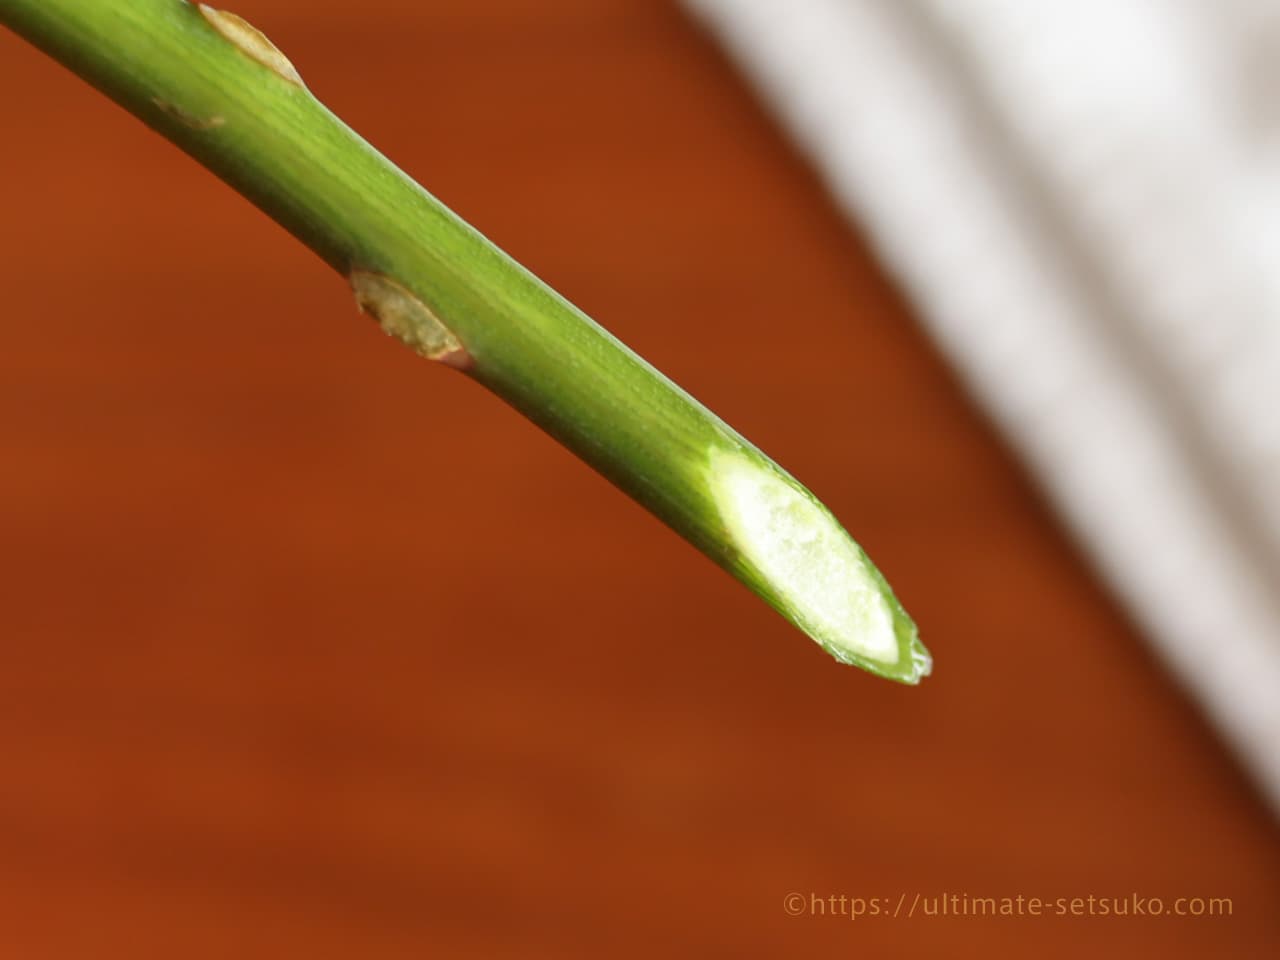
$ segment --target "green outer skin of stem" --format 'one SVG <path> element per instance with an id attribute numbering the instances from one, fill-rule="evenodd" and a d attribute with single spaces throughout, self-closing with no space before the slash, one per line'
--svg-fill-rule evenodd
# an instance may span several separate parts
<path id="1" fill-rule="evenodd" d="M 424 303 L 464 345 L 472 361 L 468 374 L 518 409 L 800 626 L 788 600 L 737 548 L 706 480 L 709 451 L 737 451 L 802 490 L 780 468 L 688 395 L 446 208 L 324 107 L 307 89 L 243 53 L 186 0 L 0 0 L 0 21 L 85 79 L 235 188 L 345 276 L 358 269 L 391 277 Z M 865 564 L 886 597 L 900 654 L 892 667 L 824 643 L 835 657 L 900 682 L 915 683 L 928 666 L 914 626 L 868 559 Z"/>

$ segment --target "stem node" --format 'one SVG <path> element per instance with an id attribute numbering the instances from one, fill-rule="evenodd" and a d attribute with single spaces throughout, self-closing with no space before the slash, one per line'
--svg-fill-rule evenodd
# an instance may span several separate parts
<path id="1" fill-rule="evenodd" d="M 247 56 L 266 67 L 287 81 L 300 86 L 305 86 L 299 73 L 288 58 L 258 29 L 236 14 L 216 9 L 204 4 L 198 4 L 198 10 L 207 22 L 222 36 Z"/>
<path id="2" fill-rule="evenodd" d="M 421 356 L 463 371 L 472 367 L 472 358 L 457 337 L 427 305 L 401 284 L 381 274 L 355 269 L 349 277 L 358 308 L 376 319 L 385 333 L 400 340 Z"/>

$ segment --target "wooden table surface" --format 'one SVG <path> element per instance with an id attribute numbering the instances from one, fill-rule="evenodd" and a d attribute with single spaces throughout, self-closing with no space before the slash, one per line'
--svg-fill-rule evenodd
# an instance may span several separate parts
<path id="1" fill-rule="evenodd" d="M 1274 821 L 1195 709 L 1172 684 L 920 332 L 902 298 L 711 44 L 671 5 L 653 0 L 487 0 L 476 2 L 243 0 L 238 9 L 286 49 L 318 95 L 432 190 L 778 458 L 834 507 L 889 575 L 936 655 L 936 676 L 910 690 L 838 666 L 707 561 L 501 403 L 457 375 L 417 360 L 357 314 L 341 279 L 227 188 L 11 34 L 0 35 L 0 278 L 4 291 L 0 408 L 0 949 L 2 957 L 902 957 L 1273 956 L 1280 943 L 1280 847 Z M 814 917 L 815 897 L 914 902 L 916 895 L 1040 899 L 1230 897 L 1231 917 Z"/>

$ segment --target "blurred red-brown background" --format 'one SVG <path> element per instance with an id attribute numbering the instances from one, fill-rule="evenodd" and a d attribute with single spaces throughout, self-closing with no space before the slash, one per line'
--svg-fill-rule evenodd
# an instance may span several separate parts
<path id="1" fill-rule="evenodd" d="M 342 280 L 231 191 L 69 74 L 7 33 L 1 35 L 0 272 L 5 292 L 0 417 L 0 954 L 15 957 L 189 956 L 540 957 L 966 955 L 1067 957 L 1145 947 L 1169 957 L 1270 956 L 1280 934 L 1280 848 L 1270 815 L 1191 705 L 1160 670 L 916 328 L 902 300 L 716 51 L 671 5 L 647 0 L 491 0 L 467 2 L 243 0 L 239 8 L 288 52 L 321 98 L 448 203 L 772 453 L 830 503 L 888 573 L 936 655 L 936 675 L 913 690 L 838 666 L 741 588 L 529 424 L 463 378 L 417 360 L 357 315 Z M 848 920 L 786 914 L 787 894 L 897 898 L 901 895 L 1231 897 L 1230 918 Z"/>

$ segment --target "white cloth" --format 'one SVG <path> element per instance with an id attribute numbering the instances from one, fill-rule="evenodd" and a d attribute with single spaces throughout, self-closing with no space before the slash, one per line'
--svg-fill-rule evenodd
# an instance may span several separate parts
<path id="1" fill-rule="evenodd" d="M 1185 681 L 1280 811 L 1280 3 L 1268 0 L 684 0 L 719 37 L 817 167 L 837 201 L 866 229 L 940 347 L 1014 444 L 1100 569 L 1173 670 Z"/>

